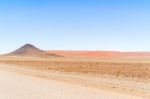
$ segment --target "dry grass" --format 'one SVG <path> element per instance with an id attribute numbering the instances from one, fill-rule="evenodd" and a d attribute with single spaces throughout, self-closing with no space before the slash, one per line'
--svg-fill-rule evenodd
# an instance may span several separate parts
<path id="1" fill-rule="evenodd" d="M 23 59 L 17 60 L 16 58 L 12 58 L 8 60 L 6 58 L 4 59 L 1 58 L 0 61 L 2 63 L 18 65 L 23 67 L 30 68 L 38 69 L 42 70 L 51 71 L 68 72 L 82 73 L 87 74 L 92 74 L 105 75 L 103 74 L 112 75 L 118 77 L 129 77 L 149 80 L 150 78 L 150 63 L 148 62 L 141 62 L 137 61 L 137 63 L 135 58 L 134 61 L 130 61 L 133 59 L 127 59 L 129 60 L 128 62 L 126 58 L 124 62 L 122 58 L 120 62 L 119 63 L 119 59 L 111 60 L 113 59 L 108 59 L 104 61 L 103 60 L 105 59 L 100 59 L 96 61 L 90 61 L 87 59 L 82 59 L 82 62 L 79 58 L 80 61 L 77 61 L 77 59 L 57 59 L 37 59 L 39 60 L 33 59 Z M 139 58 L 138 60 L 140 60 Z"/>

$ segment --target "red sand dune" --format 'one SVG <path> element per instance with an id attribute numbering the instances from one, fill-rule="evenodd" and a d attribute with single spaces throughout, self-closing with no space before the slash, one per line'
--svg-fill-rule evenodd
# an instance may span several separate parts
<path id="1" fill-rule="evenodd" d="M 84 57 L 99 58 L 150 58 L 150 52 L 124 52 L 110 51 L 64 51 L 62 50 L 58 51 L 52 50 L 54 51 L 48 51 L 49 54 L 54 54 L 61 55 L 65 57 Z"/>

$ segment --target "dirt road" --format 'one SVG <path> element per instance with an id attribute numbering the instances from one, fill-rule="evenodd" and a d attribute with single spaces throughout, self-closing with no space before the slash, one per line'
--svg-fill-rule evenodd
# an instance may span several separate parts
<path id="1" fill-rule="evenodd" d="M 50 80 L 40 78 L 32 76 L 26 75 L 21 74 L 14 72 L 8 70 L 0 69 L 0 99 L 143 99 L 135 96 L 131 96 L 123 94 L 112 92 L 105 91 L 93 88 L 83 87 L 85 86 L 80 86 L 73 84 L 69 84 L 67 83 Z"/>

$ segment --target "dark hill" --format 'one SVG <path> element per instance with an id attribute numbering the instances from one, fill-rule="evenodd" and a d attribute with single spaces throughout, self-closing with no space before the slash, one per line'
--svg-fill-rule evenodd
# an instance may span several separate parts
<path id="1" fill-rule="evenodd" d="M 30 44 L 25 44 L 25 45 L 12 52 L 8 54 L 5 55 L 10 56 L 24 56 L 31 57 L 29 56 L 34 57 L 32 56 L 37 57 L 60 57 L 60 55 L 53 54 L 49 54 L 49 53 L 43 50 L 39 49 L 36 47 Z"/>

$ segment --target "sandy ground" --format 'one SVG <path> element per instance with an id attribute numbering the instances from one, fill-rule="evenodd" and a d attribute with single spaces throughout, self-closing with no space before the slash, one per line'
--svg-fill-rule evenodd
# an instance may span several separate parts
<path id="1" fill-rule="evenodd" d="M 42 77 L 45 76 L 40 72 L 31 71 L 30 73 L 29 68 L 26 72 L 25 69 L 23 69 L 15 68 L 10 65 L 5 65 L 1 64 L 0 67 L 0 99 L 149 99 L 149 97 L 142 97 L 133 95 L 125 94 L 117 92 L 102 90 L 97 88 L 79 85 L 77 84 L 72 84 L 68 82 L 65 82 L 56 80 L 46 79 Z M 83 77 L 70 75 L 67 76 L 67 74 L 61 74 L 61 77 L 59 73 L 52 73 L 50 74 L 52 78 L 55 76 L 55 78 L 64 77 L 62 78 L 67 78 L 66 80 L 73 79 L 71 78 L 78 80 L 78 82 L 80 82 L 80 78 L 84 78 Z M 94 82 L 97 80 L 102 83 L 109 82 L 116 82 L 116 81 L 100 78 L 98 79 L 94 79 L 93 83 Z M 129 83 L 137 87 L 139 87 L 144 84 L 135 85 L 130 82 L 127 82 L 125 83 Z M 145 85 L 145 87 L 141 87 L 141 88 L 145 88 L 146 87 L 149 93 L 149 85 Z M 36 72 L 39 75 L 41 74 L 41 77 L 34 76 L 36 75 Z M 91 78 L 85 77 L 85 79 L 89 79 Z"/>

